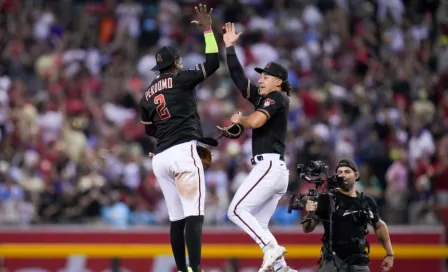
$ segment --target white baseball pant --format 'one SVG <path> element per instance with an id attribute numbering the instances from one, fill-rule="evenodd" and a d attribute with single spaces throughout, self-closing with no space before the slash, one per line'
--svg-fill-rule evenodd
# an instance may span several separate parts
<path id="1" fill-rule="evenodd" d="M 153 171 L 161 188 L 167 207 L 170 221 L 176 221 L 184 219 L 186 217 L 204 215 L 204 205 L 206 192 L 205 185 L 204 171 L 202 163 L 196 149 L 197 141 L 194 140 L 174 146 L 154 156 L 152 161 L 153 167 Z"/>
<path id="2" fill-rule="evenodd" d="M 273 243 L 277 244 L 277 241 L 268 228 L 269 222 L 274 212 L 281 197 L 286 193 L 289 180 L 289 172 L 284 161 L 280 160 L 280 154 L 262 154 L 263 160 L 257 162 L 248 176 L 238 189 L 232 201 L 228 210 L 228 216 L 230 220 L 251 236 L 254 241 L 262 248 L 268 244 Z"/>

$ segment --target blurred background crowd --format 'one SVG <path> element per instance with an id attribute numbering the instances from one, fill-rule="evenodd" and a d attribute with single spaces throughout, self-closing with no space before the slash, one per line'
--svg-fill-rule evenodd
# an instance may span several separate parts
<path id="1" fill-rule="evenodd" d="M 215 126 L 228 124 L 230 115 L 238 110 L 248 113 L 252 110 L 249 103 L 242 98 L 229 76 L 220 30 L 224 22 L 236 22 L 237 32 L 244 32 L 237 44 L 237 52 L 249 78 L 256 81 L 258 77 L 253 68 L 275 60 L 287 66 L 292 87 L 286 157 L 291 172 L 291 192 L 305 192 L 311 187 L 297 178 L 296 165 L 311 160 L 323 160 L 333 168 L 339 158 L 353 157 L 360 165 L 361 179 L 357 184 L 358 190 L 374 196 L 381 208 L 381 214 L 389 224 L 440 224 L 438 209 L 448 203 L 448 1 L 439 0 L 205 0 L 206 4 L 214 8 L 213 23 L 222 55 L 221 68 L 197 88 L 197 98 L 205 136 L 218 136 Z M 61 224 L 93 224 L 123 227 L 134 225 L 159 225 L 169 223 L 164 201 L 152 171 L 151 159 L 147 155 L 154 147 L 154 139 L 147 137 L 140 122 L 139 101 L 145 88 L 156 76 L 150 69 L 155 63 L 154 52 L 163 45 L 175 45 L 181 49 L 185 68 L 204 61 L 203 33 L 191 24 L 195 0 L 134 1 L 39 0 L 0 0 L 0 225 Z M 219 148 L 213 149 L 213 164 L 207 173 L 206 225 L 230 224 L 226 217 L 229 201 L 250 170 L 251 145 L 249 130 L 239 140 L 221 140 Z M 271 223 L 290 227 L 299 223 L 300 214 L 287 214 L 288 195 L 281 199 Z"/>

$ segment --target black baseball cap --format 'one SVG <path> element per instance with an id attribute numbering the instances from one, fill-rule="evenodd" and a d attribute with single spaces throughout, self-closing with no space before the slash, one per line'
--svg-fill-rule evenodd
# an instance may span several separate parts
<path id="1" fill-rule="evenodd" d="M 279 78 L 284 81 L 288 80 L 288 73 L 286 68 L 280 64 L 275 62 L 270 62 L 263 68 L 255 68 L 255 71 L 260 74 L 263 73 L 263 72 L 276 77 Z"/>
<path id="2" fill-rule="evenodd" d="M 156 61 L 157 64 L 150 70 L 160 70 L 166 68 L 167 68 L 174 63 L 176 59 L 180 58 L 180 53 L 178 49 L 174 47 L 170 46 L 164 46 L 164 47 L 157 51 L 155 55 Z"/>
<path id="3" fill-rule="evenodd" d="M 351 168 L 354 172 L 358 172 L 358 167 L 356 163 L 353 160 L 349 159 L 341 159 L 338 163 L 336 168 L 336 172 L 341 167 L 347 167 Z"/>

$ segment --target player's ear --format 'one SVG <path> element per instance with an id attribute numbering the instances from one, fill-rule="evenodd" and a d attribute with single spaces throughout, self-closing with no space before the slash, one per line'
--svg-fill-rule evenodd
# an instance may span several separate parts
<path id="1" fill-rule="evenodd" d="M 359 172 L 355 172 L 356 181 L 357 180 L 358 180 L 360 176 L 360 173 Z"/>
<path id="2" fill-rule="evenodd" d="M 276 87 L 280 87 L 281 88 L 283 81 L 281 79 L 277 78 L 275 78 L 276 80 Z"/>

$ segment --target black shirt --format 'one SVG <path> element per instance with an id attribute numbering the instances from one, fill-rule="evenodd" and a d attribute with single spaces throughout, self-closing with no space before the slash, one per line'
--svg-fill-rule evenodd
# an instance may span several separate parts
<path id="1" fill-rule="evenodd" d="M 285 143 L 289 110 L 289 99 L 284 91 L 274 91 L 263 97 L 259 95 L 259 89 L 245 76 L 244 71 L 235 53 L 235 48 L 232 46 L 227 48 L 227 62 L 230 74 L 232 79 L 244 97 L 252 103 L 256 111 L 259 111 L 265 114 L 268 118 L 267 122 L 261 127 L 253 130 L 252 151 L 254 156 L 265 153 L 275 153 L 283 155 L 285 150 Z"/>
<path id="2" fill-rule="evenodd" d="M 359 244 L 353 241 L 356 239 L 365 239 L 366 234 L 364 231 L 366 224 L 375 224 L 380 220 L 378 207 L 374 199 L 369 196 L 365 196 L 351 197 L 336 191 L 335 195 L 336 199 L 335 212 L 332 217 L 333 225 L 333 249 L 337 256 L 343 260 L 354 254 L 366 254 L 365 250 L 359 246 Z M 318 207 L 316 211 L 316 215 L 323 220 L 324 230 L 324 240 L 329 239 L 329 222 L 324 220 L 329 220 L 329 194 L 321 194 L 318 199 Z M 360 265 L 366 264 L 366 258 L 350 258 L 350 263 Z"/>
<path id="3" fill-rule="evenodd" d="M 175 145 L 202 138 L 202 130 L 200 122 L 194 90 L 195 86 L 203 81 L 219 68 L 219 57 L 218 53 L 206 54 L 206 62 L 192 67 L 188 70 L 186 70 L 176 73 L 169 73 L 158 75 L 150 85 L 140 101 L 141 109 L 141 122 L 147 126 L 152 126 L 155 130 L 155 135 L 150 135 L 157 138 L 157 144 L 155 152 L 159 153 Z"/>

